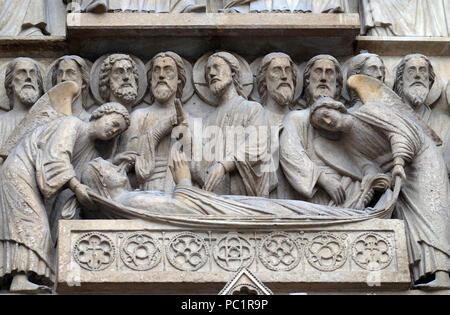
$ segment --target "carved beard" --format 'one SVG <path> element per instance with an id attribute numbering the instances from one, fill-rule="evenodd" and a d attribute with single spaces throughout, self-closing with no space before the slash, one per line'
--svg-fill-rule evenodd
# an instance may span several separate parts
<path id="1" fill-rule="evenodd" d="M 277 89 L 271 92 L 271 96 L 279 106 L 287 106 L 291 104 L 293 100 L 293 89 L 290 87 L 284 86 L 282 86 Z"/>
<path id="2" fill-rule="evenodd" d="M 404 96 L 407 102 L 414 108 L 416 108 L 424 104 L 429 93 L 429 89 L 425 86 L 421 85 L 409 85 L 411 86 L 405 88 L 404 91 Z"/>
<path id="3" fill-rule="evenodd" d="M 176 90 L 168 84 L 164 82 L 159 82 L 155 88 L 153 90 L 153 94 L 156 100 L 160 103 L 166 103 L 176 92 Z"/>
<path id="4" fill-rule="evenodd" d="M 225 82 L 221 80 L 214 83 L 210 84 L 210 89 L 213 94 L 217 97 L 219 97 L 224 94 L 227 88 L 232 84 L 231 79 L 229 82 Z"/>
<path id="5" fill-rule="evenodd" d="M 127 86 L 125 87 L 121 87 L 114 91 L 113 92 L 116 98 L 117 97 L 122 103 L 126 104 L 129 104 L 135 101 L 137 97 L 137 90 L 135 86 Z"/>
<path id="6" fill-rule="evenodd" d="M 38 89 L 30 87 L 24 87 L 26 88 L 22 88 L 18 94 L 18 96 L 21 102 L 26 105 L 32 107 L 30 106 L 34 105 L 39 98 L 39 94 Z"/>

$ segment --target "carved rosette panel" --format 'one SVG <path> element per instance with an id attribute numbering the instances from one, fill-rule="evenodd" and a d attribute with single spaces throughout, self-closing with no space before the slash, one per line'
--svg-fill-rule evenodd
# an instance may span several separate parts
<path id="1" fill-rule="evenodd" d="M 91 271 L 99 271 L 107 269 L 115 260 L 115 254 L 116 250 L 113 241 L 107 236 L 105 234 L 92 232 L 94 233 L 86 233 L 77 240 L 73 248 L 73 256 L 76 262 L 84 269 Z"/>
<path id="2" fill-rule="evenodd" d="M 359 236 L 354 242 L 352 248 L 352 257 L 354 262 L 363 269 L 371 271 L 376 271 L 384 269 L 389 266 L 393 258 L 393 249 L 391 244 L 388 239 L 376 233 L 365 233 Z"/>
<path id="3" fill-rule="evenodd" d="M 121 248 L 121 258 L 125 265 L 130 268 L 137 271 L 145 271 L 150 270 L 158 265 L 161 261 L 162 256 L 161 253 L 161 247 L 158 241 L 148 234 L 144 233 L 137 233 L 129 236 L 124 242 Z"/>
<path id="4" fill-rule="evenodd" d="M 310 265 L 315 268 L 321 271 L 327 271 L 327 272 L 336 270 L 342 267 L 345 263 L 347 259 L 347 253 L 346 246 L 342 239 L 335 235 L 327 232 L 322 232 L 310 240 L 305 251 L 305 255 Z"/>
<path id="5" fill-rule="evenodd" d="M 226 270 L 235 272 L 243 267 L 247 267 L 253 262 L 255 255 L 253 247 L 247 239 L 237 233 L 229 233 L 218 241 L 214 250 L 214 258 L 217 264 L 222 268 Z"/>
<path id="6" fill-rule="evenodd" d="M 196 234 L 188 232 L 184 233 L 181 233 L 172 238 L 167 247 L 167 257 L 170 263 L 177 269 L 183 271 L 194 271 L 198 270 L 205 265 L 208 260 L 209 250 L 207 245 L 203 238 Z"/>
<path id="7" fill-rule="evenodd" d="M 301 254 L 297 244 L 294 240 L 290 238 L 288 234 L 280 232 L 276 233 L 273 233 L 262 240 L 259 249 L 259 258 L 265 267 L 274 271 L 288 271 L 294 269 L 299 263 L 301 258 Z"/>

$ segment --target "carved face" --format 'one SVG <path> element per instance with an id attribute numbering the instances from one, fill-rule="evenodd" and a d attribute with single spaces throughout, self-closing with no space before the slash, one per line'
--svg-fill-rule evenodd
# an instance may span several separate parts
<path id="1" fill-rule="evenodd" d="M 385 67 L 381 59 L 374 56 L 372 56 L 367 59 L 363 66 L 360 73 L 377 79 L 384 83 L 385 79 Z"/>
<path id="2" fill-rule="evenodd" d="M 106 186 L 107 189 L 123 188 L 127 185 L 128 181 L 128 179 L 124 174 L 120 173 L 118 167 L 107 161 L 102 161 L 102 168 L 103 182 Z"/>
<path id="3" fill-rule="evenodd" d="M 230 67 L 226 62 L 226 61 L 219 57 L 212 57 L 208 62 L 206 68 L 206 76 L 208 80 L 208 83 L 213 94 L 217 96 L 221 96 L 225 91 L 232 83 L 232 71 Z"/>
<path id="4" fill-rule="evenodd" d="M 14 70 L 14 78 L 12 82 L 14 92 L 22 103 L 28 106 L 32 106 L 39 99 L 40 95 L 39 85 L 38 80 L 38 74 L 34 64 L 26 60 L 18 61 Z"/>
<path id="5" fill-rule="evenodd" d="M 178 85 L 180 82 L 178 78 L 178 74 L 177 67 L 175 62 L 172 58 L 168 57 L 158 57 L 154 62 L 152 73 L 152 77 L 151 86 L 153 94 L 156 100 L 160 103 L 165 103 L 168 101 L 176 94 Z"/>
<path id="6" fill-rule="evenodd" d="M 134 75 L 134 69 L 132 63 L 128 60 L 120 60 L 115 62 L 111 70 L 110 75 L 110 87 L 113 94 L 117 99 L 121 103 L 126 105 L 132 103 L 136 100 L 137 94 L 137 84 L 136 79 Z"/>
<path id="7" fill-rule="evenodd" d="M 317 128 L 325 130 L 332 132 L 341 132 L 345 131 L 346 127 L 345 123 L 345 117 L 346 115 L 337 110 L 325 107 L 322 107 L 315 111 L 311 118 L 311 123 Z"/>
<path id="8" fill-rule="evenodd" d="M 334 63 L 330 60 L 324 59 L 320 59 L 315 62 L 310 71 L 309 84 L 307 88 L 307 92 L 309 95 L 311 100 L 315 101 L 321 97 L 330 97 L 334 99 L 336 97 L 337 89 L 337 75 Z"/>
<path id="9" fill-rule="evenodd" d="M 96 139 L 104 141 L 107 141 L 112 139 L 124 132 L 127 128 L 126 122 L 122 115 L 116 113 L 112 113 L 106 115 L 95 121 L 95 131 Z"/>
<path id="10" fill-rule="evenodd" d="M 403 93 L 405 97 L 407 102 L 414 108 L 424 103 L 429 93 L 430 89 L 430 81 L 429 66 L 426 60 L 420 57 L 411 58 L 406 64 L 403 75 Z"/>
<path id="11" fill-rule="evenodd" d="M 59 64 L 56 74 L 56 80 L 57 84 L 68 81 L 72 81 L 76 83 L 82 89 L 86 88 L 85 87 L 84 83 L 83 85 L 83 80 L 81 70 L 77 63 L 73 60 L 62 60 Z"/>
<path id="12" fill-rule="evenodd" d="M 290 60 L 287 58 L 278 57 L 273 59 L 270 64 L 267 70 L 266 76 L 267 88 L 268 95 L 272 97 L 280 106 L 288 106 L 292 102 L 294 95 L 294 90 L 293 71 Z"/>

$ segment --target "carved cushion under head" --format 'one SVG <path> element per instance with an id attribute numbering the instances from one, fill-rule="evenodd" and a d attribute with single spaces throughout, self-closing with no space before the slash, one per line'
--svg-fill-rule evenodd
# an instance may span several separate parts
<path id="1" fill-rule="evenodd" d="M 72 104 L 74 100 L 80 93 L 80 89 L 77 84 L 71 81 L 67 81 L 57 85 L 41 97 L 30 110 L 26 117 L 18 125 L 0 150 L 0 157 L 5 159 L 25 137 L 32 133 L 35 129 L 56 119 L 63 116 L 72 114 Z"/>

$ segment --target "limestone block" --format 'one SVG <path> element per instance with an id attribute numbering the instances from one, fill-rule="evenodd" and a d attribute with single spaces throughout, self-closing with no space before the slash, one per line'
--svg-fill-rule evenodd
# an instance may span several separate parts
<path id="1" fill-rule="evenodd" d="M 170 226 L 162 223 L 147 223 L 138 221 L 112 220 L 98 221 L 59 221 L 58 278 L 57 292 L 62 293 L 88 292 L 201 293 L 217 294 L 241 267 L 246 267 L 276 294 L 280 292 L 299 292 L 310 289 L 391 289 L 402 290 L 409 288 L 410 278 L 407 257 L 404 223 L 397 220 L 373 220 L 368 222 L 318 228 L 292 229 L 228 230 Z"/>

